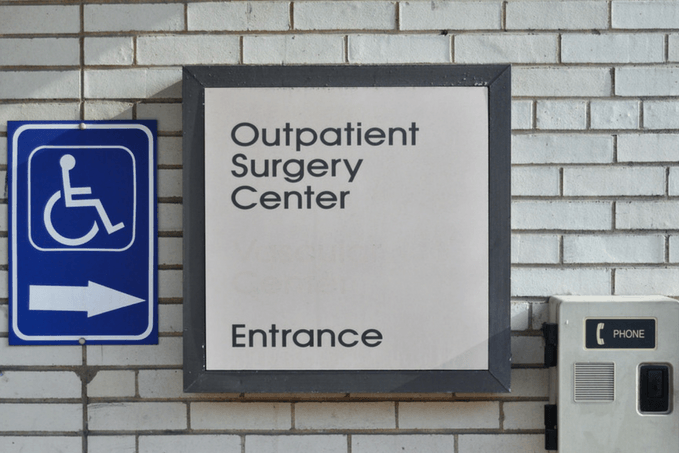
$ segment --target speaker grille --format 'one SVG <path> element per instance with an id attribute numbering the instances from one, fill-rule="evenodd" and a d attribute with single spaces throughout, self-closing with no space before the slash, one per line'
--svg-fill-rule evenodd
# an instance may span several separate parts
<path id="1" fill-rule="evenodd" d="M 615 368 L 614 363 L 575 363 L 574 367 L 575 375 L 574 390 L 575 394 L 574 398 L 576 402 L 610 402 L 614 400 L 615 394 Z"/>

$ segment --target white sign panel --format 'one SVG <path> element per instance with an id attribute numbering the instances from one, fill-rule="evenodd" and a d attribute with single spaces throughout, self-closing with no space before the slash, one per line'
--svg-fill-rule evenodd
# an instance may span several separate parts
<path id="1" fill-rule="evenodd" d="M 488 87 L 297 87 L 293 88 L 206 88 L 205 93 L 205 162 L 206 370 L 484 370 L 488 368 L 488 127 Z"/>

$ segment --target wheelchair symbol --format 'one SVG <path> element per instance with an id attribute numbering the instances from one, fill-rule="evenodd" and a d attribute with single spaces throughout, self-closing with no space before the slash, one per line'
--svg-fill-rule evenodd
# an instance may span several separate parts
<path id="1" fill-rule="evenodd" d="M 68 208 L 77 208 L 86 207 L 95 208 L 100 219 L 109 235 L 125 227 L 124 223 L 120 222 L 115 225 L 112 224 L 101 201 L 95 198 L 87 199 L 74 199 L 74 195 L 91 195 L 92 191 L 91 187 L 71 187 L 70 180 L 70 171 L 76 166 L 76 160 L 71 154 L 65 154 L 59 161 L 61 168 L 63 187 L 64 204 Z M 87 243 L 95 237 L 99 231 L 99 227 L 95 219 L 89 232 L 82 236 L 77 238 L 69 238 L 65 237 L 56 231 L 52 222 L 52 209 L 62 196 L 61 191 L 57 190 L 49 199 L 44 209 L 43 218 L 46 229 L 50 236 L 56 241 L 64 245 L 73 247 L 82 245 Z"/>

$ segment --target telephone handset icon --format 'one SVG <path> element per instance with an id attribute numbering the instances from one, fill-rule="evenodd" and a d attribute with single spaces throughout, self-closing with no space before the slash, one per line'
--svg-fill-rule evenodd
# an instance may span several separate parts
<path id="1" fill-rule="evenodd" d="M 604 341 L 602 337 L 601 336 L 601 331 L 602 331 L 604 327 L 604 323 L 598 323 L 596 331 L 597 344 L 600 345 L 604 345 Z"/>

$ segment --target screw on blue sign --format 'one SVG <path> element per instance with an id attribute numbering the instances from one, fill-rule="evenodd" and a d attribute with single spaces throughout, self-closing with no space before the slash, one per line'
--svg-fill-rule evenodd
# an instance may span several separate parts
<path id="1" fill-rule="evenodd" d="M 156 121 L 40 122 L 9 122 L 8 126 L 9 239 L 9 284 L 10 344 L 156 344 L 158 340 L 157 315 L 157 236 L 155 179 Z"/>

